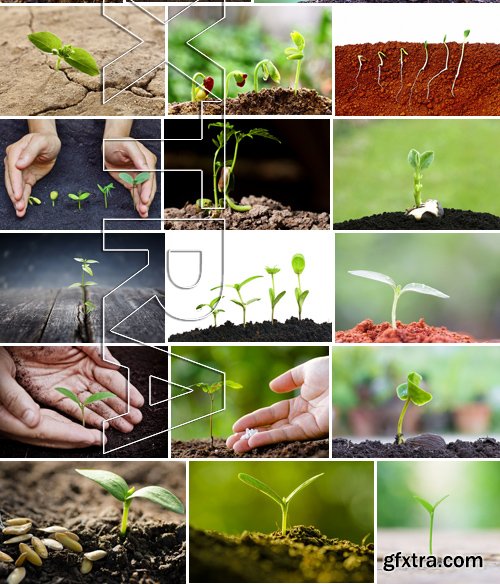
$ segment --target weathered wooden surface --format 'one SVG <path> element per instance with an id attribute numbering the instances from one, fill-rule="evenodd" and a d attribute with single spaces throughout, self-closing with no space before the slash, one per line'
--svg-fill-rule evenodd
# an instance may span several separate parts
<path id="1" fill-rule="evenodd" d="M 88 288 L 86 297 L 96 305 L 96 310 L 90 314 L 85 316 L 82 311 L 82 293 L 80 288 L 40 290 L 14 289 L 0 292 L 0 343 L 53 343 L 98 342 L 102 339 L 102 297 L 110 291 L 99 287 Z M 120 326 L 119 332 L 134 339 L 149 343 L 165 343 L 165 318 L 163 308 L 155 301 L 151 301 Z M 163 294 L 157 290 L 145 288 L 124 288 L 116 291 L 106 302 L 106 327 L 108 331 L 154 295 L 158 296 L 163 303 Z M 127 343 L 126 338 L 109 333 L 106 342 Z"/>

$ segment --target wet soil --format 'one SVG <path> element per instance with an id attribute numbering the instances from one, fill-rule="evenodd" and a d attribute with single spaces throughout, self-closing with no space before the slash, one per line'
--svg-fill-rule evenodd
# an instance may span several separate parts
<path id="1" fill-rule="evenodd" d="M 239 212 L 227 207 L 219 213 L 218 218 L 225 220 L 225 229 L 266 230 L 282 230 L 295 229 L 300 230 L 329 229 L 330 217 L 328 213 L 316 213 L 308 211 L 293 211 L 290 207 L 272 199 L 266 197 L 244 196 L 237 204 L 253 206 L 248 212 Z M 186 203 L 182 209 L 174 208 L 168 208 L 164 209 L 165 229 L 189 229 L 193 230 L 206 229 L 220 229 L 220 222 L 196 221 L 196 219 L 205 219 L 210 217 L 210 211 L 201 210 L 194 204 Z M 168 221 L 168 219 L 190 219 L 190 221 Z"/>
<path id="2" fill-rule="evenodd" d="M 80 466 L 72 462 L 1 462 L 0 467 L 0 512 L 4 520 L 13 516 L 29 517 L 33 522 L 32 535 L 46 537 L 38 528 L 56 524 L 64 526 L 78 535 L 84 551 L 102 549 L 108 553 L 105 558 L 94 563 L 90 576 L 81 575 L 79 568 L 83 554 L 67 551 L 49 551 L 49 557 L 39 569 L 27 564 L 27 578 L 22 582 L 44 584 L 74 584 L 92 581 L 97 584 L 158 584 L 167 582 L 183 584 L 185 580 L 185 533 L 184 516 L 168 511 L 142 499 L 131 506 L 127 539 L 120 538 L 119 527 L 121 516 L 121 504 L 93 482 L 78 475 L 73 468 Z M 90 466 L 121 474 L 130 485 L 138 487 L 149 485 L 164 486 L 185 502 L 185 468 L 182 462 L 137 462 L 99 463 Z M 0 581 L 4 582 L 13 567 L 0 562 Z M 17 558 L 17 545 L 0 545 L 2 550 Z M 9 537 L 0 534 L 1 542 Z"/>
<path id="3" fill-rule="evenodd" d="M 328 440 L 319 440 L 299 442 L 281 443 L 276 444 L 254 449 L 246 453 L 239 454 L 226 447 L 225 440 L 215 438 L 213 448 L 209 439 L 196 439 L 187 441 L 173 440 L 171 446 L 171 454 L 172 458 L 327 458 L 329 454 L 328 451 Z"/>
<path id="4" fill-rule="evenodd" d="M 234 98 L 227 99 L 225 105 L 225 114 L 230 115 L 332 115 L 332 103 L 331 99 L 321 95 L 315 90 L 302 88 L 295 94 L 292 88 L 264 88 L 257 93 L 251 92 L 243 93 Z M 168 114 L 173 115 L 200 115 L 201 107 L 200 102 L 169 103 Z M 224 110 L 223 105 L 219 102 L 213 103 L 205 100 L 203 108 L 203 115 L 221 115 Z"/>
<path id="5" fill-rule="evenodd" d="M 376 325 L 372 320 L 366 319 L 351 329 L 336 332 L 335 338 L 335 342 L 340 343 L 469 343 L 478 342 L 473 337 L 466 334 L 454 332 L 449 330 L 444 326 L 438 327 L 427 325 L 423 319 L 405 325 L 397 320 L 397 329 L 393 329 L 388 321 Z"/>
<path id="6" fill-rule="evenodd" d="M 227 535 L 213 531 L 201 531 L 190 527 L 190 582 L 330 582 L 374 582 L 373 544 L 360 546 L 349 541 L 329 538 L 313 527 L 297 526 L 290 529 L 285 537 L 279 532 L 264 534 L 253 532 L 245 532 L 240 536 Z"/>
<path id="7" fill-rule="evenodd" d="M 400 42 L 335 46 L 336 99 L 335 114 L 345 116 L 435 116 L 496 116 L 500 115 L 500 85 L 498 81 L 500 62 L 500 44 L 486 43 L 466 43 L 465 54 L 454 91 L 455 97 L 450 92 L 460 59 L 462 44 L 454 42 L 447 43 L 450 52 L 449 69 L 432 81 L 427 99 L 427 82 L 445 66 L 446 50 L 443 44 L 429 43 L 428 48 L 429 60 L 426 69 L 418 76 L 410 103 L 410 92 L 418 72 L 425 62 L 424 44 Z M 400 74 L 400 47 L 405 48 L 409 54 L 404 63 L 403 74 L 403 91 L 397 96 L 401 87 Z M 382 51 L 387 55 L 381 73 L 380 87 L 377 82 L 378 74 L 377 51 Z M 358 66 L 357 57 L 361 53 L 366 59 L 358 78 L 358 85 L 355 89 Z"/>
<path id="8" fill-rule="evenodd" d="M 332 342 L 332 328 L 330 323 L 316 323 L 310 319 L 298 319 L 294 317 L 282 323 L 276 321 L 273 325 L 270 321 L 249 323 L 245 326 L 227 322 L 216 327 L 212 326 L 204 329 L 196 329 L 182 333 L 174 334 L 169 336 L 169 342 L 242 342 L 246 341 L 255 342 Z"/>
<path id="9" fill-rule="evenodd" d="M 344 221 L 333 225 L 334 230 L 496 230 L 500 229 L 500 217 L 487 213 L 444 208 L 444 217 L 438 218 L 427 213 L 419 221 L 403 212 L 387 212 Z"/>
<path id="10" fill-rule="evenodd" d="M 392 443 L 382 443 L 378 441 L 367 440 L 360 443 L 354 443 L 347 439 L 339 438 L 332 440 L 332 458 L 500 458 L 500 443 L 493 438 L 485 437 L 472 442 L 459 440 L 448 443 L 445 448 L 432 448 L 417 446 L 407 443 L 399 445 Z"/>

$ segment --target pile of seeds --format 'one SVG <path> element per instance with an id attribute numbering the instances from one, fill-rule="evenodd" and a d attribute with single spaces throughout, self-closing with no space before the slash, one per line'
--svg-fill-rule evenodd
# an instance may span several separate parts
<path id="1" fill-rule="evenodd" d="M 47 535 L 41 538 L 32 535 L 33 522 L 27 517 L 17 517 L 5 521 L 5 526 L 2 531 L 3 535 L 13 536 L 3 542 L 4 545 L 19 545 L 19 555 L 16 560 L 8 554 L 0 551 L 0 562 L 9 563 L 14 563 L 15 567 L 7 579 L 7 584 L 19 584 L 26 577 L 26 568 L 22 565 L 26 562 L 38 567 L 42 566 L 44 560 L 49 558 L 49 550 L 61 551 L 67 549 L 77 553 L 84 553 L 79 571 L 83 574 L 87 574 L 92 570 L 94 562 L 103 559 L 108 553 L 103 550 L 96 550 L 89 552 L 84 552 L 78 536 L 65 527 L 56 525 L 43 528 L 34 528 Z"/>

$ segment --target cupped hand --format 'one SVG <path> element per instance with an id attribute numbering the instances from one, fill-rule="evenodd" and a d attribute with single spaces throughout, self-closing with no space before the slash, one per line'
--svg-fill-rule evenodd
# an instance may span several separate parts
<path id="1" fill-rule="evenodd" d="M 313 359 L 290 370 L 271 381 L 270 386 L 271 390 L 277 393 L 284 393 L 300 388 L 300 396 L 278 402 L 271 406 L 259 409 L 240 418 L 233 426 L 233 434 L 226 441 L 227 447 L 239 453 L 246 452 L 258 447 L 285 441 L 305 440 L 322 438 L 328 436 L 329 426 L 329 361 L 327 357 Z M 247 429 L 254 429 L 258 432 L 249 438 L 244 438 Z"/>

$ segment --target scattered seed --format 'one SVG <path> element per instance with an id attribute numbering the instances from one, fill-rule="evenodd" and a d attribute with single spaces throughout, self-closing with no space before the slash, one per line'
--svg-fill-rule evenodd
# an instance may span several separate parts
<path id="1" fill-rule="evenodd" d="M 16 559 L 15 566 L 18 567 L 22 566 L 27 558 L 28 553 L 24 552 Z"/>
<path id="2" fill-rule="evenodd" d="M 63 533 L 75 541 L 80 541 L 80 540 L 79 536 L 74 533 L 69 531 L 66 531 Z"/>
<path id="3" fill-rule="evenodd" d="M 82 561 L 80 569 L 81 574 L 87 574 L 92 570 L 93 566 L 93 562 L 85 557 Z"/>
<path id="4" fill-rule="evenodd" d="M 17 536 L 4 541 L 3 543 L 8 545 L 9 544 L 14 544 L 30 540 L 33 536 L 29 532 L 28 534 L 22 535 Z"/>
<path id="5" fill-rule="evenodd" d="M 31 547 L 24 543 L 19 543 L 19 549 L 21 554 L 25 553 L 27 554 L 26 559 L 27 561 L 36 566 L 42 566 L 42 560 L 40 557 Z"/>
<path id="6" fill-rule="evenodd" d="M 28 533 L 31 529 L 32 525 L 32 523 L 25 523 L 21 525 L 15 525 L 7 527 L 2 530 L 2 533 L 6 535 L 20 535 Z"/>
<path id="7" fill-rule="evenodd" d="M 31 540 L 31 544 L 36 553 L 43 559 L 47 559 L 48 557 L 48 552 L 46 547 L 42 541 L 38 538 L 34 536 Z"/>
<path id="8" fill-rule="evenodd" d="M 107 552 L 103 550 L 95 550 L 95 551 L 84 553 L 84 557 L 91 561 L 97 561 L 104 558 L 107 554 Z"/>
<path id="9" fill-rule="evenodd" d="M 2 562 L 9 563 L 14 561 L 12 557 L 5 553 L 0 551 L 0 562 Z"/>
<path id="10" fill-rule="evenodd" d="M 48 548 L 54 550 L 61 550 L 63 549 L 63 545 L 54 539 L 45 538 L 40 541 Z"/>
<path id="11" fill-rule="evenodd" d="M 31 519 L 23 517 L 17 517 L 19 518 L 14 518 L 6 520 L 5 519 L 5 524 L 8 526 L 17 525 L 21 525 L 32 522 Z"/>
<path id="12" fill-rule="evenodd" d="M 17 567 L 11 573 L 7 579 L 7 584 L 18 584 L 25 578 L 26 574 L 26 569 L 23 567 Z"/>
<path id="13" fill-rule="evenodd" d="M 61 543 L 65 547 L 76 552 L 82 552 L 83 550 L 82 546 L 76 541 L 70 537 L 65 533 L 56 533 L 55 536 L 56 540 Z"/>
<path id="14" fill-rule="evenodd" d="M 46 533 L 68 532 L 70 530 L 62 526 L 54 525 L 46 528 L 40 528 L 39 530 Z"/>

